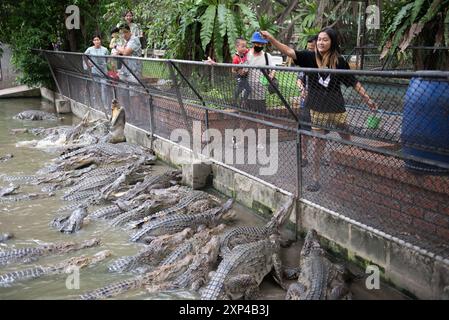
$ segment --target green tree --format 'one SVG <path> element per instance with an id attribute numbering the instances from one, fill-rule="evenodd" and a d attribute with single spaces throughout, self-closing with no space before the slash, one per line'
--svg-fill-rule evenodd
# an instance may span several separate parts
<path id="1" fill-rule="evenodd" d="M 419 46 L 432 46 L 439 47 L 444 45 L 449 47 L 449 0 L 396 0 L 384 8 L 385 16 L 383 35 L 381 59 L 390 56 L 396 56 L 399 61 L 411 58 L 414 65 L 415 69 L 420 70 L 430 69 L 443 70 L 449 70 L 449 55 L 448 50 L 413 50 L 413 55 L 407 54 L 406 49 L 412 44 Z"/>
<path id="2" fill-rule="evenodd" d="M 55 0 L 1 0 L 0 5 L 0 41 L 9 44 L 12 50 L 12 62 L 21 73 L 18 82 L 32 86 L 48 86 L 53 87 L 53 81 L 49 70 L 46 61 L 31 49 L 52 49 L 58 38 L 62 41 L 62 50 L 77 51 L 84 51 L 86 47 L 91 45 L 91 37 L 94 33 L 103 32 L 108 28 L 99 22 L 98 16 L 105 10 L 105 4 L 109 1 L 91 0 L 67 0 L 63 1 Z M 65 27 L 66 7 L 73 4 L 80 7 L 80 30 L 68 31 Z"/>
<path id="3" fill-rule="evenodd" d="M 245 4 L 235 0 L 188 0 L 186 1 L 181 1 L 182 5 L 180 14 L 177 19 L 179 22 L 179 32 L 176 36 L 179 43 L 186 44 L 186 51 L 182 52 L 182 48 L 177 48 L 179 53 L 192 57 L 197 57 L 201 54 L 213 57 L 220 62 L 225 61 L 229 61 L 230 55 L 230 47 L 232 47 L 237 37 L 242 36 L 247 36 L 248 31 L 252 32 L 260 27 L 256 16 L 253 10 Z M 200 48 L 196 45 L 200 43 Z"/>

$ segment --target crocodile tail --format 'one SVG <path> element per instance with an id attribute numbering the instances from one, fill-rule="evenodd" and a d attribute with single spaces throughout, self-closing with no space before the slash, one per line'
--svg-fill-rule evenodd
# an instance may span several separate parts
<path id="1" fill-rule="evenodd" d="M 131 269 L 133 265 L 135 265 L 137 258 L 134 256 L 127 256 L 129 257 L 124 257 L 116 260 L 111 263 L 108 267 L 108 271 L 111 272 L 123 272 Z"/>
<path id="2" fill-rule="evenodd" d="M 228 260 L 223 260 L 220 264 L 217 270 L 201 294 L 201 300 L 216 300 L 224 293 L 225 285 L 225 280 L 229 273 L 232 268 L 232 263 Z"/>
<path id="3" fill-rule="evenodd" d="M 104 299 L 118 295 L 130 290 L 135 289 L 139 287 L 144 283 L 141 277 L 137 277 L 132 279 L 121 281 L 92 291 L 81 295 L 80 298 L 82 300 L 89 300 Z"/>
<path id="4" fill-rule="evenodd" d="M 135 233 L 130 239 L 130 241 L 135 242 L 139 241 L 149 230 L 149 229 L 147 226 L 146 228 L 144 227 L 143 229 Z"/>

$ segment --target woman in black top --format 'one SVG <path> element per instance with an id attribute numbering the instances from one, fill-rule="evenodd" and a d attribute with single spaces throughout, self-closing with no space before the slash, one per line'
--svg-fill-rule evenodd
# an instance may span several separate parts
<path id="1" fill-rule="evenodd" d="M 323 128 L 338 128 L 343 129 L 346 125 L 346 113 L 345 104 L 340 87 L 342 83 L 348 86 L 352 86 L 361 96 L 366 104 L 373 110 L 377 108 L 376 104 L 372 101 L 362 86 L 353 75 L 338 75 L 326 73 L 325 69 L 350 69 L 348 64 L 339 53 L 339 46 L 336 32 L 331 28 L 324 28 L 318 35 L 315 53 L 307 50 L 297 51 L 293 49 L 273 38 L 271 34 L 266 31 L 261 31 L 262 36 L 268 40 L 282 53 L 292 58 L 294 62 L 297 66 L 308 68 L 316 68 L 323 69 L 323 72 L 309 74 L 309 83 L 308 94 L 305 106 L 311 110 L 312 129 L 324 134 L 329 132 Z M 320 187 L 319 178 L 320 160 L 324 151 L 325 143 L 323 139 L 315 139 L 313 169 L 313 182 L 305 188 L 309 191 L 318 191 Z M 350 135 L 346 133 L 338 132 L 340 136 L 344 139 L 350 140 Z"/>

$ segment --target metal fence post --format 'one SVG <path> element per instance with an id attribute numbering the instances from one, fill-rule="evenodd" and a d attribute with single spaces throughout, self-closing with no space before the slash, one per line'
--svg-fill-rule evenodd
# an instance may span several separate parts
<path id="1" fill-rule="evenodd" d="M 302 154 L 301 149 L 302 139 L 300 130 L 301 126 L 298 119 L 298 124 L 296 132 L 296 165 L 297 169 L 296 184 L 296 191 L 295 195 L 296 201 L 295 224 L 295 240 L 298 241 L 298 231 L 300 224 L 300 216 L 302 212 L 302 207 L 300 201 L 302 197 L 302 169 L 301 165 L 302 163 Z"/>
<path id="2" fill-rule="evenodd" d="M 201 95 L 185 76 L 177 66 L 172 62 L 171 63 L 172 67 L 175 69 L 182 79 L 186 82 L 189 87 L 195 94 L 199 99 L 204 107 L 206 107 L 206 103 Z M 205 114 L 206 142 L 208 147 L 207 152 L 210 157 L 209 144 L 210 141 L 208 132 L 209 126 L 209 112 L 206 108 Z"/>
<path id="3" fill-rule="evenodd" d="M 185 109 L 180 90 L 180 87 L 177 80 L 175 72 L 176 67 L 173 62 L 170 60 L 168 61 L 170 68 L 169 66 L 170 73 L 175 90 L 177 98 L 181 111 L 183 117 L 185 122 L 186 127 L 189 132 L 191 138 L 190 141 L 190 146 L 194 153 L 195 156 L 196 154 L 196 150 L 194 150 L 193 138 L 193 129 L 191 125 L 189 125 L 189 123 L 187 113 Z"/>
<path id="4" fill-rule="evenodd" d="M 149 105 L 150 113 L 149 111 L 150 123 L 150 148 L 153 149 L 154 132 L 153 121 L 154 114 L 153 113 L 154 108 L 153 107 L 153 96 L 151 95 L 149 95 L 148 101 Z"/>
<path id="5" fill-rule="evenodd" d="M 94 80 L 93 75 L 91 68 L 87 68 L 89 75 L 99 91 L 101 105 L 105 114 L 106 119 L 109 121 L 110 119 L 108 115 L 107 109 L 103 100 L 101 96 L 102 96 L 101 86 Z M 84 55 L 97 69 L 107 77 L 107 76 L 88 55 Z"/>
<path id="6" fill-rule="evenodd" d="M 270 78 L 266 69 L 260 69 L 260 70 L 269 82 L 269 86 L 271 85 L 278 96 L 284 105 L 292 116 L 296 121 L 299 121 L 298 117 L 293 111 L 291 108 L 290 104 L 287 101 L 277 86 L 275 86 L 271 78 Z"/>
<path id="7" fill-rule="evenodd" d="M 60 94 L 62 95 L 63 93 L 59 85 L 58 81 L 56 77 L 51 63 L 50 62 L 46 53 L 44 53 L 45 57 L 46 60 L 49 66 L 50 70 L 50 71 L 55 82 L 57 88 Z"/>

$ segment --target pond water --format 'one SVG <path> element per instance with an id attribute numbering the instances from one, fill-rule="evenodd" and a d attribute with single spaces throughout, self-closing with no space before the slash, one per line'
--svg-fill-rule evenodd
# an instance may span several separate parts
<path id="1" fill-rule="evenodd" d="M 0 250 L 35 246 L 40 243 L 70 241 L 80 241 L 97 237 L 102 239 L 102 246 L 66 254 L 42 258 L 35 262 L 21 265 L 14 264 L 0 267 L 0 274 L 40 265 L 52 264 L 74 256 L 85 254 L 91 255 L 102 250 L 109 249 L 114 253 L 111 257 L 95 266 L 81 269 L 79 288 L 68 289 L 66 285 L 67 275 L 46 276 L 36 279 L 15 284 L 11 287 L 0 287 L 0 299 L 76 299 L 83 293 L 123 279 L 127 279 L 135 275 L 131 273 L 118 274 L 107 272 L 107 264 L 121 256 L 136 254 L 143 245 L 128 242 L 129 233 L 119 228 L 111 228 L 106 222 L 92 221 L 76 234 L 68 235 L 57 232 L 49 226 L 49 222 L 54 218 L 58 209 L 67 203 L 59 199 L 62 193 L 58 191 L 54 197 L 3 204 L 0 204 L 0 234 L 11 231 L 16 237 L 0 245 Z M 10 128 L 53 127 L 57 125 L 72 125 L 80 120 L 69 115 L 59 122 L 49 121 L 24 121 L 11 119 L 15 114 L 28 109 L 53 110 L 53 104 L 37 99 L 0 99 L 0 155 L 13 154 L 13 158 L 5 162 L 0 162 L 0 175 L 32 175 L 57 155 L 35 149 L 15 146 L 18 142 L 37 138 L 30 134 L 10 134 Z M 167 293 L 149 294 L 143 290 L 135 290 L 119 296 L 118 299 L 183 299 L 198 298 L 192 292 L 180 291 Z M 354 298 L 370 299 L 387 298 L 399 299 L 404 297 L 386 286 L 374 293 L 366 291 L 361 284 L 354 284 Z M 262 225 L 264 221 L 248 209 L 236 204 L 234 208 L 237 217 L 235 224 L 250 225 Z M 285 293 L 277 287 L 271 279 L 267 279 L 261 286 L 261 299 L 283 299 Z M 293 266 L 297 263 L 301 244 L 297 243 L 282 253 L 286 263 Z M 19 193 L 35 192 L 39 191 L 39 186 L 21 186 Z M 158 163 L 155 167 L 155 172 L 166 168 L 166 164 Z M 0 180 L 0 188 L 9 184 Z"/>

